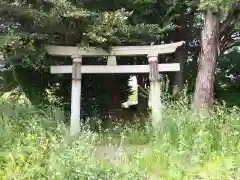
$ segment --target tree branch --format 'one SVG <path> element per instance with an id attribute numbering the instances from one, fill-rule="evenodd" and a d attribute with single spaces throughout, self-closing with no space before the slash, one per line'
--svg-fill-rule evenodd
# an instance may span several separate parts
<path id="1" fill-rule="evenodd" d="M 224 32 L 228 27 L 229 26 L 230 26 L 235 23 L 237 18 L 238 18 L 240 14 L 240 10 L 238 9 L 240 9 L 239 5 L 235 5 L 237 6 L 235 7 L 231 10 L 230 11 L 227 16 L 225 20 L 220 24 L 220 34 L 224 33 Z"/>
<path id="2" fill-rule="evenodd" d="M 235 34 L 235 30 L 234 32 L 233 27 L 227 29 L 229 30 L 224 33 L 226 34 L 223 34 L 220 38 L 220 51 L 223 52 L 225 51 L 227 46 L 229 46 L 227 45 L 233 42 L 231 41 L 235 41 L 234 40 L 232 36 Z"/>

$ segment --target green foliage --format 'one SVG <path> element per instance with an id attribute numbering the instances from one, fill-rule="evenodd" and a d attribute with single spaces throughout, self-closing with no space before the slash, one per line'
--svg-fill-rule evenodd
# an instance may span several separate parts
<path id="1" fill-rule="evenodd" d="M 189 112 L 185 102 L 180 102 L 172 104 L 166 104 L 164 108 L 163 129 L 157 134 L 153 135 L 150 127 L 147 122 L 145 127 L 138 123 L 132 126 L 128 125 L 114 124 L 111 129 L 102 129 L 98 133 L 90 131 L 88 126 L 82 125 L 82 131 L 80 135 L 76 140 L 72 141 L 68 138 L 66 127 L 62 122 L 65 118 L 60 109 L 53 108 L 41 109 L 36 109 L 31 106 L 1 102 L 0 133 L 0 177 L 4 179 L 46 179 L 50 178 L 58 180 L 63 179 L 127 179 L 140 179 L 144 178 L 157 179 L 204 179 L 223 180 L 233 178 L 237 179 L 240 175 L 239 165 L 240 161 L 239 151 L 240 147 L 240 127 L 239 123 L 240 119 L 239 109 L 236 107 L 229 109 L 221 105 L 216 106 L 210 116 L 204 116 L 194 115 Z M 111 148 L 106 145 L 115 143 L 129 149 L 116 158 L 111 155 Z M 96 156 L 94 151 L 99 148 L 99 143 L 105 143 L 106 147 L 101 150 L 102 154 L 107 153 L 109 160 L 103 159 L 102 156 Z M 146 144 L 139 146 L 132 145 L 138 141 L 137 144 Z"/>
<path id="2" fill-rule="evenodd" d="M 75 45 L 86 46 L 91 45 L 109 48 L 113 45 L 144 44 L 149 44 L 154 41 L 160 42 L 165 32 L 171 30 L 175 27 L 172 22 L 174 15 L 169 13 L 166 7 L 174 5 L 168 2 L 160 3 L 153 1 L 123 1 L 120 3 L 115 3 L 105 0 L 100 3 L 94 0 L 82 1 L 76 1 L 58 0 L 56 1 L 30 1 L 15 3 L 15 4 L 10 1 L 2 1 L 0 13 L 2 18 L 2 24 L 5 28 L 1 33 L 3 37 L 2 51 L 5 55 L 5 59 L 10 68 L 2 74 L 5 79 L 5 90 L 10 90 L 20 86 L 22 91 L 26 94 L 33 104 L 38 104 L 47 103 L 46 89 L 54 89 L 55 95 L 62 99 L 68 110 L 69 108 L 71 83 L 69 76 L 51 76 L 49 73 L 49 65 L 50 61 L 42 51 L 44 43 L 64 45 Z M 128 86 L 128 75 L 101 76 L 91 75 L 85 75 L 83 83 L 83 114 L 92 115 L 92 107 L 99 113 L 113 106 L 111 102 L 112 88 L 107 82 L 115 83 L 119 85 L 120 95 L 121 101 L 124 102 L 130 93 L 130 89 Z M 66 59 L 56 59 L 51 56 L 51 64 L 66 64 Z M 98 64 L 100 60 L 92 59 L 93 64 Z M 124 60 L 128 64 L 132 64 L 134 60 Z M 160 17 L 155 20 L 154 17 Z"/>
<path id="3" fill-rule="evenodd" d="M 235 48 L 234 48 L 224 55 L 220 56 L 218 66 L 218 75 L 216 79 L 217 80 L 216 87 L 216 94 L 217 98 L 223 100 L 229 105 L 234 105 L 239 106 L 240 104 L 239 98 L 240 96 L 239 91 L 240 87 L 239 74 L 240 63 L 239 60 L 240 53 L 238 47 L 237 47 Z"/>
<path id="4" fill-rule="evenodd" d="M 229 0 L 201 0 L 200 3 L 200 9 L 205 10 L 209 9 L 210 10 L 214 11 L 215 12 L 227 12 L 233 8 L 233 4 L 237 3 L 236 2 Z"/>
<path id="5" fill-rule="evenodd" d="M 84 0 L 80 1 L 66 0 L 43 1 L 35 0 L 20 1 L 10 0 L 2 0 L 0 3 L 0 47 L 0 51 L 4 53 L 8 68 L 1 76 L 2 81 L 4 81 L 4 91 L 10 91 L 18 87 L 35 104 L 48 103 L 46 97 L 46 90 L 51 89 L 53 94 L 62 99 L 62 103 L 66 104 L 66 109 L 69 109 L 70 95 L 70 76 L 53 76 L 49 74 L 49 64 L 71 64 L 71 60 L 64 58 L 47 57 L 43 50 L 43 44 L 52 44 L 77 46 L 98 46 L 108 49 L 115 45 L 149 45 L 152 41 L 156 44 L 169 43 L 176 40 L 175 30 L 180 27 L 184 29 L 184 34 L 182 40 L 186 40 L 187 59 L 185 66 L 185 77 L 188 83 L 189 92 L 193 92 L 196 77 L 197 67 L 197 59 L 200 49 L 200 32 L 202 28 L 202 10 L 211 9 L 220 13 L 222 25 L 227 24 L 227 28 L 223 28 L 221 35 L 221 53 L 236 45 L 237 38 L 239 38 L 237 18 L 239 18 L 239 1 L 219 0 L 213 0 L 209 1 L 177 0 L 172 1 L 166 0 L 126 0 L 116 1 L 106 0 L 102 1 L 94 0 Z M 124 102 L 130 93 L 127 76 L 117 76 L 111 77 L 104 76 L 84 75 L 83 96 L 84 105 L 86 114 L 91 115 L 92 109 L 92 105 L 98 111 L 103 111 L 112 106 L 110 97 L 113 90 L 105 82 L 115 82 L 120 85 L 121 94 L 119 95 Z M 222 98 L 222 80 L 218 80 L 216 96 Z M 119 59 L 118 63 L 133 64 L 133 60 L 124 57 Z M 217 79 L 222 79 L 226 67 L 226 63 L 222 63 L 220 72 Z M 91 64 L 107 63 L 101 59 L 91 59 Z M 161 57 L 167 62 L 173 61 L 173 57 Z M 142 64 L 148 62 L 139 58 L 137 63 Z M 179 23 L 178 18 L 183 15 L 183 21 Z M 236 73 L 238 68 L 236 67 L 232 69 Z M 231 86 L 235 87 L 234 94 L 237 90 L 238 86 Z M 175 81 L 170 75 L 171 82 Z"/>
<path id="6" fill-rule="evenodd" d="M 104 167 L 92 154 L 95 142 L 95 134 L 87 130 L 83 130 L 82 134 L 74 143 L 70 144 L 66 138 L 67 131 L 62 121 L 64 117 L 61 115 L 61 111 L 48 109 L 37 110 L 32 107 L 27 107 L 23 105 L 15 105 L 3 103 L 1 106 L 1 125 L 0 134 L 1 144 L 0 149 L 1 153 L 0 158 L 0 177 L 4 179 L 46 179 L 50 178 L 57 179 L 84 179 L 89 178 L 96 179 L 108 177 L 119 179 L 124 178 L 137 177 L 138 173 L 125 172 L 114 168 L 108 169 L 109 166 Z"/>

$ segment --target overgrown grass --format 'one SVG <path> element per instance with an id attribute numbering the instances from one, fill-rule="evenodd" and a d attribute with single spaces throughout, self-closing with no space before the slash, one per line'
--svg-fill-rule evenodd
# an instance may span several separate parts
<path id="1" fill-rule="evenodd" d="M 52 179 L 56 180 L 93 179 L 120 179 L 124 180 L 133 179 L 160 179 L 167 180 L 171 179 L 182 180 L 187 179 L 222 180 L 239 179 L 240 175 L 240 110 L 236 108 L 227 109 L 223 106 L 218 105 L 211 114 L 207 117 L 192 114 L 184 102 L 165 105 L 161 131 L 154 135 L 149 124 L 150 123 L 129 125 L 117 123 L 106 129 L 99 127 L 98 131 L 93 132 L 87 125 L 82 125 L 82 132 L 76 140 L 70 142 L 68 136 L 68 128 L 62 123 L 65 117 L 61 111 L 55 108 L 39 109 L 26 105 L 2 103 L 0 107 L 1 112 L 0 121 L 0 176 L 3 179 Z M 109 144 L 125 146 L 129 148 L 128 153 L 124 153 L 120 156 L 106 160 L 95 155 L 94 150 L 98 148 L 99 144 L 108 146 Z M 149 149 L 146 151 L 141 150 L 145 147 Z"/>

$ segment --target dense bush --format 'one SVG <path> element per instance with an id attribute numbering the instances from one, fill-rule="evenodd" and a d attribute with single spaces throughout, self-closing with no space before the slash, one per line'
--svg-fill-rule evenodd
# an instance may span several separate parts
<path id="1" fill-rule="evenodd" d="M 41 179 L 71 180 L 78 179 L 124 179 L 122 180 L 133 179 L 186 179 L 223 180 L 238 179 L 240 175 L 240 110 L 236 108 L 227 109 L 223 106 L 218 105 L 209 116 L 201 116 L 190 113 L 184 103 L 179 102 L 178 104 L 169 104 L 164 107 L 164 117 L 161 130 L 154 136 L 147 122 L 144 127 L 138 123 L 134 125 L 122 125 L 118 123 L 107 129 L 99 129 L 98 133 L 91 131 L 89 127 L 83 125 L 82 132 L 76 140 L 71 141 L 67 134 L 67 129 L 63 123 L 64 117 L 59 109 L 35 109 L 34 107 L 23 105 L 2 103 L 0 106 L 1 111 L 0 124 L 0 176 L 3 179 Z M 111 158 L 109 161 L 94 155 L 94 150 L 101 144 L 116 144 L 130 148 L 128 153 L 124 153 L 117 158 Z M 147 147 L 148 151 L 143 151 L 143 147 Z"/>

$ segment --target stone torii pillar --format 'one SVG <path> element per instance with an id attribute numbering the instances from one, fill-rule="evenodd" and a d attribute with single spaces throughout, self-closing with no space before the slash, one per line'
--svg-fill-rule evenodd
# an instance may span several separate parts
<path id="1" fill-rule="evenodd" d="M 160 78 L 158 68 L 158 54 L 156 53 L 150 53 L 152 54 L 148 54 L 149 70 L 150 89 L 150 94 L 149 92 L 151 102 L 152 116 L 152 124 L 153 128 L 157 128 L 160 127 L 162 112 L 161 95 L 161 91 Z"/>
<path id="2" fill-rule="evenodd" d="M 71 136 L 78 134 L 80 131 L 79 126 L 80 128 L 80 119 L 81 101 L 81 80 L 82 76 L 81 71 L 82 60 L 82 56 L 75 54 L 77 55 L 72 55 L 73 62 L 72 71 L 72 81 L 71 100 L 71 120 L 70 127 L 71 131 L 70 132 Z"/>

